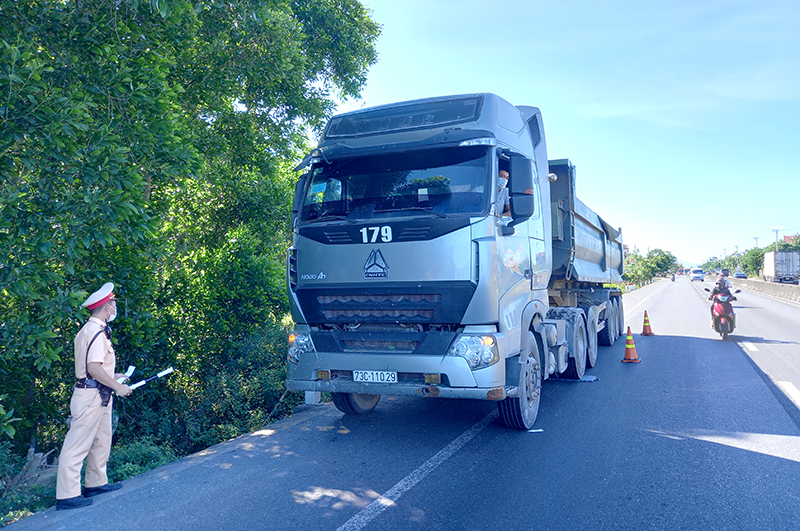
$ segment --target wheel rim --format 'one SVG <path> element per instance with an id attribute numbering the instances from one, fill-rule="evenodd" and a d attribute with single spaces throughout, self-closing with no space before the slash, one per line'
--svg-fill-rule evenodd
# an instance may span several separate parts
<path id="1" fill-rule="evenodd" d="M 576 344 L 578 347 L 575 358 L 576 360 L 576 366 L 579 372 L 581 378 L 586 367 L 587 345 L 586 329 L 581 318 L 576 329 Z"/>
<path id="2" fill-rule="evenodd" d="M 609 310 L 609 314 L 606 321 L 606 325 L 608 326 L 610 339 L 613 341 L 617 338 L 617 319 L 616 306 L 612 303 Z"/>
<path id="3" fill-rule="evenodd" d="M 526 363 L 526 373 L 525 384 L 526 394 L 525 398 L 528 406 L 532 405 L 539 399 L 540 393 L 540 379 L 538 365 L 533 355 L 529 355 L 528 363 Z"/>
<path id="4" fill-rule="evenodd" d="M 539 404 L 541 393 L 541 379 L 538 358 L 538 354 L 533 353 L 529 353 L 525 366 L 524 396 L 520 398 L 524 401 L 525 408 L 522 413 L 525 418 L 524 425 L 531 426 L 538 415 Z"/>
<path id="5" fill-rule="evenodd" d="M 589 313 L 587 316 L 588 324 L 587 328 L 588 344 L 587 357 L 588 365 L 594 367 L 597 361 L 598 351 L 597 326 L 597 321 L 594 313 Z"/>
<path id="6" fill-rule="evenodd" d="M 366 410 L 374 408 L 380 398 L 380 395 L 374 394 L 363 394 L 353 393 L 351 396 L 351 400 L 358 408 Z"/>

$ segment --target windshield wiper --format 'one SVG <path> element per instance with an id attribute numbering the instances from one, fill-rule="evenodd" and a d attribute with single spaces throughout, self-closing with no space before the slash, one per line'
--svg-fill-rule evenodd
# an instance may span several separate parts
<path id="1" fill-rule="evenodd" d="M 406 207 L 408 208 L 386 209 L 375 210 L 376 213 L 381 212 L 381 213 L 388 212 L 393 212 L 416 211 L 420 211 L 432 214 L 442 218 L 447 218 L 448 216 L 439 212 L 434 211 L 430 209 L 422 207 Z"/>
<path id="2" fill-rule="evenodd" d="M 346 221 L 351 224 L 356 224 L 356 222 L 343 215 L 327 215 L 312 219 L 308 219 L 304 220 L 304 223 L 314 223 L 322 221 L 329 221 L 333 220 L 340 221 Z"/>

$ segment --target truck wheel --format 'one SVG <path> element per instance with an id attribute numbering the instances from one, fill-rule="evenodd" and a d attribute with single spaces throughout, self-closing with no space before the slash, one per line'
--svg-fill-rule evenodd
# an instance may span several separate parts
<path id="1" fill-rule="evenodd" d="M 519 396 L 506 398 L 498 403 L 498 409 L 502 420 L 507 427 L 515 429 L 526 430 L 531 429 L 538 415 L 540 405 L 542 380 L 541 373 L 541 366 L 537 344 L 532 332 L 528 331 L 527 333 L 525 350 L 520 354 L 520 380 L 518 385 Z"/>
<path id="2" fill-rule="evenodd" d="M 598 349 L 598 334 L 597 330 L 598 326 L 596 313 L 593 309 L 589 309 L 586 313 L 587 335 L 588 342 L 586 366 L 590 368 L 594 367 L 597 363 Z"/>
<path id="3" fill-rule="evenodd" d="M 583 312 L 581 311 L 574 314 L 574 318 L 567 322 L 568 344 L 570 348 L 572 356 L 568 358 L 567 370 L 563 374 L 564 378 L 575 379 L 581 379 L 584 375 L 586 368 L 587 351 L 588 347 L 586 328 Z M 574 352 L 571 350 L 574 345 Z"/>
<path id="4" fill-rule="evenodd" d="M 616 327 L 617 319 L 614 305 L 612 301 L 609 301 L 606 306 L 606 317 L 604 320 L 604 327 L 599 334 L 599 341 L 601 345 L 608 346 L 612 346 L 617 336 L 615 329 Z"/>
<path id="5" fill-rule="evenodd" d="M 339 393 L 331 393 L 333 402 L 335 406 L 341 413 L 352 415 L 358 415 L 365 414 L 371 411 L 376 407 L 381 395 L 377 394 L 340 393 Z"/>
<path id="6" fill-rule="evenodd" d="M 617 314 L 617 328 L 616 326 L 617 337 L 622 336 L 625 332 L 625 320 L 622 299 L 621 297 L 614 297 L 615 310 Z"/>

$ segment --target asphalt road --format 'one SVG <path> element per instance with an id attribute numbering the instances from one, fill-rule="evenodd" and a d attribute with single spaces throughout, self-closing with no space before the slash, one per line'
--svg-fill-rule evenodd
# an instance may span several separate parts
<path id="1" fill-rule="evenodd" d="M 590 530 L 779 530 L 800 528 L 800 412 L 781 381 L 800 388 L 800 308 L 747 293 L 740 294 L 736 308 L 740 328 L 725 342 L 711 330 L 707 298 L 700 285 L 681 277 L 674 282 L 662 281 L 625 295 L 626 322 L 631 328 L 641 364 L 624 364 L 625 336 L 610 347 L 601 347 L 597 367 L 586 372 L 599 378 L 594 382 L 546 381 L 535 432 L 519 432 L 501 426 L 492 402 L 384 397 L 373 414 L 347 418 L 329 404 L 308 408 L 289 419 L 126 481 L 122 490 L 95 498 L 93 506 L 71 511 L 46 510 L 10 526 L 10 530 L 184 530 L 188 529 L 395 530 L 575 529 Z M 640 336 L 646 309 L 655 336 Z"/>

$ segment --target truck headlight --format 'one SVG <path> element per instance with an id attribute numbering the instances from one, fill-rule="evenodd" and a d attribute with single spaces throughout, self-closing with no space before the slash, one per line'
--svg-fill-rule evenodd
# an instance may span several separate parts
<path id="1" fill-rule="evenodd" d="M 490 335 L 479 335 L 465 334 L 459 336 L 453 343 L 446 354 L 454 356 L 459 356 L 465 359 L 472 370 L 484 368 L 498 362 L 499 360 L 499 354 L 494 336 Z"/>
<path id="2" fill-rule="evenodd" d="M 299 363 L 300 358 L 303 354 L 315 352 L 315 348 L 312 340 L 310 334 L 292 332 L 289 336 L 288 360 L 295 364 Z"/>

